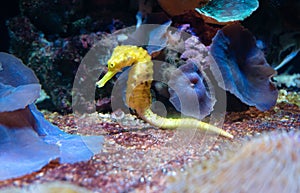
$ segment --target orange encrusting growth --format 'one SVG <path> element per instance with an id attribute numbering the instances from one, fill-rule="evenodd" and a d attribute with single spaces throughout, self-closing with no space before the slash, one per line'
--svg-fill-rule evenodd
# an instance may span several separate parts
<path id="1" fill-rule="evenodd" d="M 152 112 L 150 108 L 152 103 L 150 89 L 153 76 L 153 64 L 151 60 L 151 56 L 147 52 L 147 51 L 140 47 L 127 45 L 123 45 L 121 46 L 117 46 L 114 50 L 111 57 L 108 61 L 108 71 L 103 78 L 95 84 L 99 87 L 103 87 L 107 81 L 111 79 L 116 73 L 120 72 L 123 68 L 128 66 L 132 66 L 129 73 L 127 83 L 126 98 L 126 102 L 129 107 L 135 110 L 140 117 L 151 124 L 160 128 L 167 129 L 175 129 L 181 127 L 195 128 L 216 133 L 229 138 L 233 138 L 233 136 L 227 132 L 217 127 L 201 121 L 191 118 L 182 118 L 176 119 L 170 118 L 166 118 L 159 116 Z"/>

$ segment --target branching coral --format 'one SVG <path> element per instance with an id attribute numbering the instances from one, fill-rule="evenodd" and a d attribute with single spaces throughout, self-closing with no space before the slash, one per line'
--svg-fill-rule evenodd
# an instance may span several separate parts
<path id="1" fill-rule="evenodd" d="M 225 82 L 225 86 L 219 85 L 224 89 L 230 92 L 240 99 L 243 102 L 251 106 L 255 106 L 260 110 L 267 110 L 276 104 L 276 100 L 278 95 L 278 91 L 275 87 L 269 80 L 276 72 L 267 62 L 262 51 L 258 48 L 257 48 L 255 39 L 250 32 L 238 24 L 234 24 L 225 27 L 216 34 L 211 45 L 211 53 L 215 60 L 222 74 L 222 77 L 215 76 L 218 79 L 222 78 Z"/>
<path id="2" fill-rule="evenodd" d="M 27 67 L 17 58 L 12 55 L 4 53 L 0 53 L 0 62 L 1 66 L 0 75 L 0 161 L 1 168 L 0 173 L 0 180 L 17 177 L 37 171 L 52 160 L 59 158 L 61 163 L 71 163 L 88 160 L 93 155 L 101 150 L 103 141 L 103 136 L 81 136 L 71 135 L 64 132 L 44 119 L 43 115 L 37 109 L 33 103 L 38 98 L 41 87 L 38 80 L 32 71 Z"/>
<path id="3" fill-rule="evenodd" d="M 300 166 L 299 164 L 300 154 L 299 150 L 300 146 L 300 140 L 299 142 L 300 132 L 296 133 L 272 133 L 253 140 L 247 143 L 236 153 L 228 153 L 221 160 L 209 162 L 205 165 L 196 165 L 193 167 L 188 169 L 186 173 L 178 176 L 169 178 L 170 182 L 166 192 L 183 192 L 190 193 L 195 192 L 216 193 L 214 192 L 225 193 L 229 192 L 233 193 L 250 192 L 262 192 L 266 193 L 281 192 L 289 193 L 290 192 L 300 192 L 300 186 L 299 176 Z"/>
<path id="4" fill-rule="evenodd" d="M 275 76 L 274 79 L 276 81 L 275 84 L 280 87 L 282 86 L 286 86 L 287 88 L 294 87 L 300 88 L 300 74 L 295 74 L 291 75 L 287 74 L 280 74 L 282 75 Z"/>

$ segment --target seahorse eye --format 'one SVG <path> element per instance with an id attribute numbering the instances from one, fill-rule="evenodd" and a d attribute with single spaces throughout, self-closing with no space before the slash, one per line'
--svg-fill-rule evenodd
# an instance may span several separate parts
<path id="1" fill-rule="evenodd" d="M 111 68 L 113 68 L 115 66 L 114 63 L 110 63 L 109 66 Z"/>

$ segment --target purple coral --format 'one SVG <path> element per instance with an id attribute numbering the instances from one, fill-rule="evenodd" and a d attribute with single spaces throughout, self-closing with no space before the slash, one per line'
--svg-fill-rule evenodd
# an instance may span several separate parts
<path id="1" fill-rule="evenodd" d="M 182 53 L 181 58 L 186 60 L 186 63 L 189 64 L 195 64 L 204 69 L 208 68 L 212 62 L 214 62 L 211 55 L 210 55 L 208 50 L 205 45 L 200 42 L 196 36 L 192 36 L 185 41 L 185 51 Z"/>
<path id="2" fill-rule="evenodd" d="M 178 111 L 185 115 L 194 117 L 198 119 L 202 119 L 209 114 L 213 110 L 213 106 L 215 103 L 215 98 L 209 92 L 204 83 L 204 77 L 196 65 L 191 63 L 183 65 L 176 70 L 172 75 L 168 83 L 170 96 L 170 101 Z"/>
<path id="3" fill-rule="evenodd" d="M 211 52 L 222 74 L 222 77 L 215 75 L 218 79 L 223 78 L 226 86 L 219 84 L 222 88 L 230 92 L 240 99 L 240 100 L 248 105 L 257 107 L 261 111 L 267 110 L 276 104 L 278 92 L 274 85 L 269 80 L 276 72 L 267 62 L 262 51 L 257 47 L 255 39 L 249 31 L 238 24 L 232 24 L 221 29 L 215 36 L 211 45 Z M 213 73 L 216 71 L 212 68 Z"/>
<path id="4" fill-rule="evenodd" d="M 213 60 L 207 49 L 205 45 L 200 42 L 196 36 L 192 36 L 184 42 L 185 51 L 182 53 L 181 58 L 185 60 L 185 64 L 181 66 L 172 74 L 168 83 L 170 96 L 169 100 L 178 111 L 187 116 L 191 116 L 198 119 L 202 119 L 208 115 L 213 111 L 213 107 L 216 102 L 215 96 L 211 93 L 208 87 L 207 77 L 205 75 L 204 70 L 207 69 Z"/>

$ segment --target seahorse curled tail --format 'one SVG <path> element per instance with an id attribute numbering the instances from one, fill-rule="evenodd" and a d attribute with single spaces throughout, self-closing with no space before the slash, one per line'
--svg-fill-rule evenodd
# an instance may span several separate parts
<path id="1" fill-rule="evenodd" d="M 180 127 L 187 128 L 195 128 L 220 134 L 221 135 L 232 139 L 233 137 L 231 134 L 217 127 L 207 123 L 191 118 L 177 118 L 179 119 L 161 117 L 151 111 L 150 107 L 152 102 L 150 90 L 153 77 L 153 64 L 151 60 L 151 56 L 147 52 L 147 51 L 140 47 L 127 45 L 123 45 L 121 46 L 117 46 L 114 50 L 111 57 L 108 61 L 108 71 L 103 78 L 95 84 L 99 87 L 103 87 L 107 81 L 111 79 L 116 73 L 120 72 L 123 68 L 128 66 L 132 66 L 129 73 L 127 83 L 126 98 L 126 102 L 129 107 L 135 110 L 140 117 L 149 123 L 160 128 L 167 129 L 175 129 Z"/>

